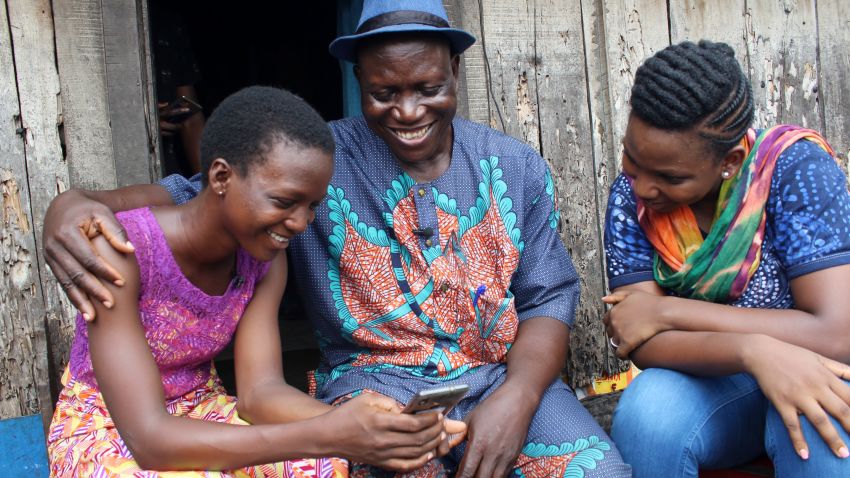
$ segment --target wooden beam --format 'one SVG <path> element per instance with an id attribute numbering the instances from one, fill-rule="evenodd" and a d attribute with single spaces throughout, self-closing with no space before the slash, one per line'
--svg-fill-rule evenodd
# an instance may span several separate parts
<path id="1" fill-rule="evenodd" d="M 670 0 L 669 10 L 671 43 L 678 43 L 685 40 L 696 42 L 702 39 L 729 44 L 735 51 L 738 60 L 745 72 L 747 71 L 747 46 L 745 40 L 745 33 L 747 25 L 746 6 L 746 0 L 716 0 L 710 3 L 700 0 Z"/>
<path id="2" fill-rule="evenodd" d="M 146 8 L 142 0 L 122 0 L 102 2 L 103 31 L 106 72 L 106 92 L 113 138 L 112 147 L 118 186 L 150 182 L 158 178 L 158 162 L 156 158 L 158 131 L 158 122 L 152 113 L 150 64 L 146 22 Z"/>
<path id="3" fill-rule="evenodd" d="M 594 269 L 589 267 L 581 273 L 596 276 L 601 285 L 601 290 L 589 288 L 588 294 L 594 294 L 587 299 L 599 299 L 608 291 L 603 240 L 606 209 L 610 185 L 619 173 L 619 151 L 621 138 L 616 136 L 611 124 L 611 98 L 609 80 L 609 67 L 605 25 L 605 12 L 603 2 L 596 0 L 580 0 L 582 30 L 583 58 L 586 73 L 588 131 L 590 135 L 593 175 L 583 179 L 589 184 L 593 184 L 593 203 L 588 201 L 584 207 L 595 212 L 598 221 L 592 231 L 598 238 L 598 266 Z M 600 300 L 597 304 L 599 309 L 594 316 L 588 318 L 595 328 L 583 338 L 586 348 L 596 347 L 592 356 L 590 350 L 577 355 L 577 344 L 572 344 L 571 368 L 595 367 L 594 375 L 604 374 L 609 375 L 626 369 L 630 362 L 618 360 L 601 325 L 601 318 L 605 311 Z M 591 360 L 590 364 L 583 363 Z"/>
<path id="4" fill-rule="evenodd" d="M 464 77 L 463 81 L 467 104 L 466 109 L 467 119 L 499 129 L 499 125 L 491 120 L 491 104 L 489 63 L 486 54 L 488 40 L 485 36 L 481 19 L 482 0 L 466 1 L 459 1 L 454 10 L 457 14 L 461 26 L 476 37 L 477 41 L 466 51 L 462 57 Z"/>
<path id="5" fill-rule="evenodd" d="M 823 131 L 822 116 L 818 102 L 817 83 L 817 29 L 814 0 L 804 0 L 797 2 L 769 0 L 747 0 L 747 23 L 746 40 L 756 109 L 755 122 L 756 127 L 768 127 L 781 123 L 792 123 Z"/>
<path id="6" fill-rule="evenodd" d="M 117 185 L 117 179 L 109 108 L 107 97 L 102 4 L 101 0 L 53 0 L 57 53 L 64 124 L 66 157 L 72 187 L 79 187 L 87 189 L 114 189 Z"/>
<path id="7" fill-rule="evenodd" d="M 608 64 L 608 90 L 611 103 L 610 112 L 610 126 L 617 145 L 617 170 L 620 166 L 621 150 L 619 143 L 623 138 L 629 112 L 629 98 L 635 72 L 643 61 L 659 50 L 669 45 L 667 5 L 665 0 L 601 0 L 604 17 L 606 53 Z"/>
<path id="8" fill-rule="evenodd" d="M 39 245 L 44 213 L 51 199 L 68 184 L 68 175 L 61 148 L 58 131 L 61 120 L 59 108 L 59 86 L 56 68 L 51 4 L 49 0 L 6 0 L 0 23 L 0 88 L 0 116 L 2 123 L 0 130 L 0 178 L 3 190 L 3 287 L 0 341 L 5 347 L 0 374 L 4 388 L 9 387 L 10 395 L 0 394 L 0 401 L 18 401 L 20 414 L 41 413 L 47 424 L 52 412 L 52 401 L 48 387 L 48 360 L 45 324 L 49 327 L 51 337 L 68 337 L 73 330 L 66 319 L 67 303 L 55 280 L 45 266 Z"/>
<path id="9" fill-rule="evenodd" d="M 846 173 L 850 167 L 850 55 L 850 14 L 846 5 L 839 2 L 822 1 L 817 3 L 818 43 L 820 51 L 819 64 L 818 94 L 821 100 L 824 121 L 823 132 L 835 151 Z"/>
<path id="10" fill-rule="evenodd" d="M 457 96 L 457 112 L 456 114 L 464 118 L 469 118 L 469 103 L 467 95 L 467 84 L 464 61 L 460 61 Z M 443 0 L 443 4 L 445 9 L 451 26 L 455 28 L 459 28 L 463 29 L 462 10 L 458 0 Z"/>

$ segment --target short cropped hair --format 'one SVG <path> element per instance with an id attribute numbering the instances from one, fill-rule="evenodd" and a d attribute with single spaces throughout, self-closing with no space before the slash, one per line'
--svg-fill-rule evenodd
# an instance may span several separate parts
<path id="1" fill-rule="evenodd" d="M 202 184 L 206 186 L 208 179 L 207 174 L 212 163 L 217 158 L 223 158 L 241 175 L 245 174 L 250 166 L 262 163 L 266 154 L 279 142 L 283 141 L 305 148 L 316 148 L 332 154 L 334 149 L 334 139 L 329 127 L 316 110 L 298 96 L 279 88 L 260 86 L 251 86 L 234 93 L 221 102 L 209 118 L 203 130 L 200 147 L 201 158 Z"/>
<path id="2" fill-rule="evenodd" d="M 697 127 L 700 135 L 709 140 L 711 149 L 718 155 L 722 155 L 741 140 L 753 121 L 754 110 L 751 86 L 734 55 L 734 51 L 729 45 L 702 40 L 698 44 L 688 41 L 666 47 L 648 59 L 637 69 L 630 99 L 633 114 L 652 126 L 663 129 L 686 129 Z"/>

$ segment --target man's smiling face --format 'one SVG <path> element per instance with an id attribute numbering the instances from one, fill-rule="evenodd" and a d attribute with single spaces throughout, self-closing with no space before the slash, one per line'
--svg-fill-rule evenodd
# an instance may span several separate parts
<path id="1" fill-rule="evenodd" d="M 358 52 L 359 61 L 356 70 L 361 90 L 361 105 L 366 122 L 375 133 L 382 138 L 401 163 L 414 166 L 422 162 L 446 163 L 450 161 L 453 137 L 452 123 L 457 107 L 457 79 L 459 56 L 452 57 L 448 43 L 442 36 L 431 36 L 387 35 L 361 45 Z"/>

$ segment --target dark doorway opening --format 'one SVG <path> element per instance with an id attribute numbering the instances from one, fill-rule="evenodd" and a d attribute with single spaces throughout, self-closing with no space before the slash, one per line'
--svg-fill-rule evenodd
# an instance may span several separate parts
<path id="1" fill-rule="evenodd" d="M 259 84 L 284 88 L 296 93 L 312 105 L 328 120 L 342 118 L 342 82 L 338 62 L 329 55 L 327 48 L 336 35 L 337 5 L 332 1 L 296 2 L 271 2 L 256 0 L 246 0 L 239 2 L 215 0 L 185 0 L 180 2 L 169 2 L 184 17 L 203 77 L 199 89 L 200 100 L 204 101 L 210 111 L 225 97 L 243 87 Z"/>
<path id="2" fill-rule="evenodd" d="M 205 115 L 209 115 L 226 96 L 242 88 L 253 85 L 274 86 L 284 88 L 300 96 L 316 108 L 327 121 L 343 117 L 342 78 L 338 61 L 329 55 L 327 47 L 337 34 L 337 1 L 296 2 L 267 2 L 259 0 L 244 0 L 240 2 L 217 0 L 185 0 L 178 2 L 167 0 L 149 0 L 151 9 L 151 32 L 155 43 L 159 24 L 168 29 L 183 26 L 192 51 L 176 53 L 183 56 L 190 55 L 184 62 L 195 61 L 199 74 L 195 88 Z M 163 174 L 188 172 L 183 164 L 178 168 L 164 164 Z M 157 48 L 154 44 L 154 70 L 158 71 Z M 156 91 L 161 100 L 173 93 Z M 174 45 L 170 45 L 171 50 L 165 56 L 174 57 Z"/>
<path id="3" fill-rule="evenodd" d="M 337 1 L 289 2 L 269 2 L 257 0 L 234 2 L 219 0 L 149 0 L 154 71 L 157 79 L 157 96 L 159 101 L 172 101 L 175 78 L 161 75 L 164 64 L 176 71 L 194 61 L 198 75 L 188 72 L 187 77 L 195 80 L 194 88 L 204 116 L 208 116 L 225 97 L 242 88 L 253 85 L 264 85 L 284 88 L 300 96 L 316 108 L 327 121 L 343 117 L 343 81 L 339 63 L 328 54 L 327 47 L 337 34 Z M 290 283 L 280 313 L 281 332 L 286 380 L 294 386 L 306 389 L 305 372 L 315 368 L 319 358 L 311 328 Z M 193 172 L 184 152 L 180 151 L 170 158 L 169 148 L 179 151 L 182 146 L 172 139 L 163 137 L 162 175 L 176 173 L 190 176 Z M 215 363 L 229 393 L 234 393 L 232 351 L 227 350 Z M 158 36 L 172 38 L 171 43 L 157 49 Z M 189 46 L 181 45 L 180 34 Z"/>

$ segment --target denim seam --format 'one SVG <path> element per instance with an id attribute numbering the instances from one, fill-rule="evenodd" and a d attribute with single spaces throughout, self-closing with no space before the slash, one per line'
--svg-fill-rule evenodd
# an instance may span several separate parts
<path id="1" fill-rule="evenodd" d="M 683 476 L 685 468 L 688 453 L 693 454 L 693 450 L 692 445 L 694 440 L 699 432 L 703 427 L 710 417 L 723 407 L 752 393 L 761 392 L 760 387 L 756 384 L 755 388 L 742 394 L 731 397 L 715 407 L 702 418 L 699 423 L 699 426 L 694 427 L 687 440 L 686 439 L 687 446 L 680 460 L 680 476 Z M 697 467 L 699 468 L 699 463 L 697 463 Z"/>

